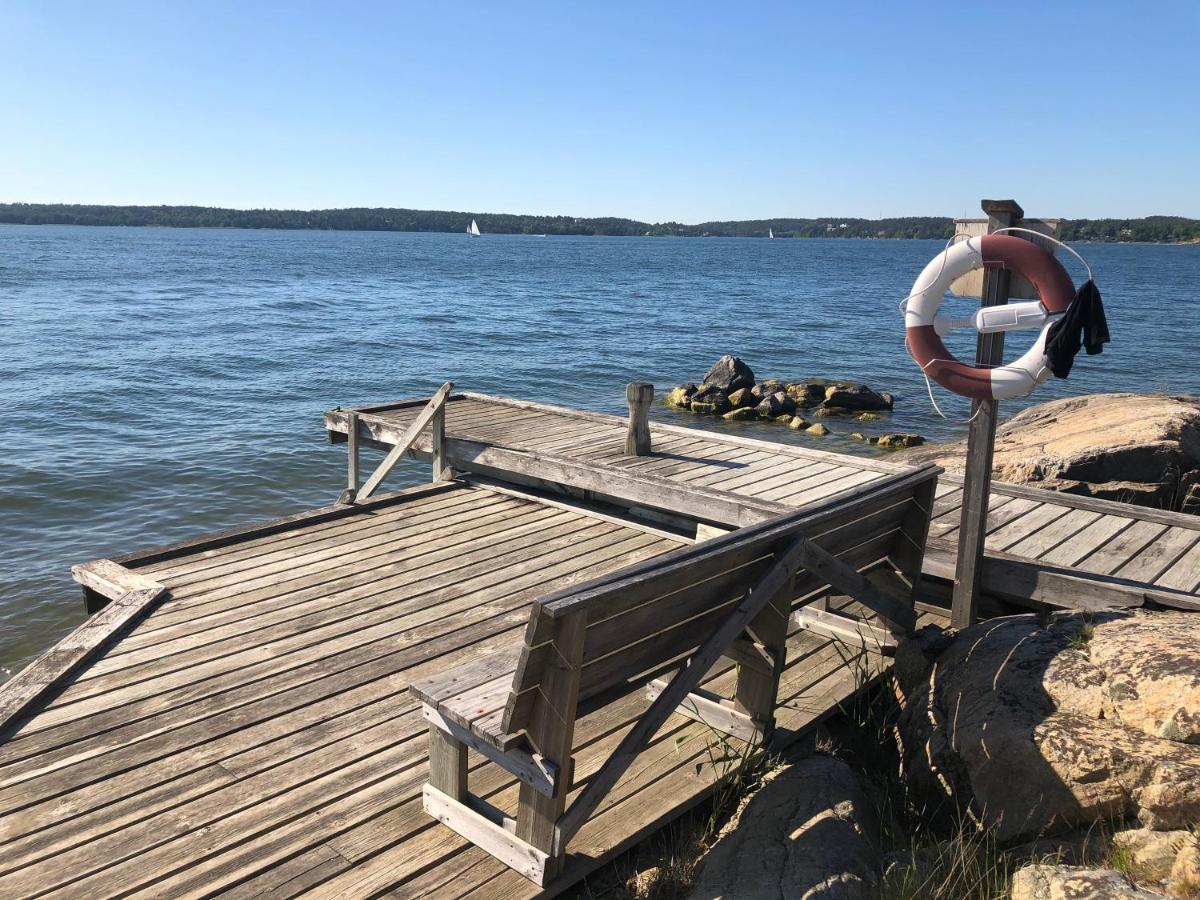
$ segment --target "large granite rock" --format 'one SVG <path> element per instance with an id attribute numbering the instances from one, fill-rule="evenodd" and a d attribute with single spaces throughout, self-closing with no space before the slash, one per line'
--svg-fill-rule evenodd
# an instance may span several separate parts
<path id="1" fill-rule="evenodd" d="M 1146 827 L 1157 830 L 1188 828 L 1200 819 L 1200 745 L 1195 724 L 1200 713 L 1200 614 L 1140 611 L 1132 614 L 1063 615 L 1044 628 L 1030 615 L 989 620 L 952 637 L 927 629 L 899 648 L 895 669 L 903 706 L 897 730 L 909 782 L 932 803 L 948 795 L 995 828 L 1004 841 L 1100 822 L 1136 818 Z"/>
<path id="2" fill-rule="evenodd" d="M 1200 398 L 1111 393 L 1061 399 L 1031 407 L 1003 423 L 997 431 L 993 473 L 995 479 L 1150 506 L 1200 513 Z M 905 461 L 935 460 L 953 473 L 964 470 L 965 442 L 946 445 L 934 445 L 910 452 Z"/>
<path id="3" fill-rule="evenodd" d="M 704 376 L 703 382 L 721 390 L 727 394 L 742 388 L 752 388 L 756 382 L 753 372 L 747 364 L 738 357 L 727 354 L 720 358 Z"/>
<path id="4" fill-rule="evenodd" d="M 1025 866 L 1014 875 L 1011 891 L 1011 900 L 1162 900 L 1164 895 L 1137 888 L 1123 874 L 1110 869 L 1099 869 L 1047 864 Z"/>
<path id="5" fill-rule="evenodd" d="M 858 900 L 874 897 L 880 854 L 873 840 L 872 807 L 853 772 L 844 762 L 820 755 L 783 768 L 747 799 L 705 858 L 691 898 L 695 900 Z"/>

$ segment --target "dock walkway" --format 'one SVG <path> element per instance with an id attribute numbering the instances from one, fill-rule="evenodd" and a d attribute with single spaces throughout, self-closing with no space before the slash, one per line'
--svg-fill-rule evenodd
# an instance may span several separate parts
<path id="1" fill-rule="evenodd" d="M 991 497 L 983 581 L 985 590 L 1010 600 L 1038 600 L 1083 606 L 1140 605 L 1147 600 L 1185 608 L 1200 608 L 1200 517 L 996 482 Z M 797 506 L 902 470 L 902 466 L 880 459 L 844 455 L 717 432 L 652 423 L 653 456 L 628 458 L 622 452 L 626 421 L 619 417 L 465 392 L 454 396 L 447 407 L 447 433 L 451 438 L 503 446 L 609 467 L 632 474 L 661 477 L 690 487 L 732 493 L 754 504 Z M 962 493 L 962 479 L 943 474 L 924 563 L 926 574 L 952 581 Z M 416 414 L 413 406 L 362 407 L 367 416 L 400 428 Z M 345 415 L 335 412 L 326 415 L 327 428 L 344 430 Z M 385 444 L 392 431 L 378 429 Z"/>

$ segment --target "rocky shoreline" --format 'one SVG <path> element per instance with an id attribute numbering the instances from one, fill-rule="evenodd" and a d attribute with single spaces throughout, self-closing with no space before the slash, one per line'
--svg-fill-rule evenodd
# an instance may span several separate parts
<path id="1" fill-rule="evenodd" d="M 713 365 L 698 383 L 690 382 L 678 385 L 667 394 L 665 401 L 669 407 L 734 422 L 773 422 L 820 438 L 834 432 L 826 423 L 812 420 L 832 418 L 862 422 L 879 421 L 894 408 L 895 399 L 890 393 L 873 389 L 861 383 L 828 379 L 813 379 L 790 381 L 779 379 L 757 380 L 750 366 L 738 357 L 726 354 Z M 911 448 L 926 443 L 922 436 L 909 433 L 885 433 L 875 438 L 853 430 L 846 437 L 885 449 Z"/>

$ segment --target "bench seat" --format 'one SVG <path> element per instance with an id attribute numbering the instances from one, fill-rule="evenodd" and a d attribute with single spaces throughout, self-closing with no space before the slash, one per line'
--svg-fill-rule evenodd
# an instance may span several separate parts
<path id="1" fill-rule="evenodd" d="M 500 751 L 509 751 L 522 741 L 521 732 L 509 733 L 502 728 L 502 721 L 523 645 L 515 643 L 479 659 L 418 680 L 410 686 L 410 692 L 429 710 L 433 710 L 443 719 L 469 732 L 475 737 Z"/>

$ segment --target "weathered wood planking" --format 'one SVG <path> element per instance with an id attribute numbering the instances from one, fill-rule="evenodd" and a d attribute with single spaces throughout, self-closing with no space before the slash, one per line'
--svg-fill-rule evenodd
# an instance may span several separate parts
<path id="1" fill-rule="evenodd" d="M 1013 599 L 1038 599 L 1072 605 L 1072 599 L 1058 597 L 1058 588 L 1084 592 L 1087 605 L 1139 605 L 1147 600 L 1193 608 L 1200 589 L 1200 521 L 1198 517 L 996 482 L 991 489 L 983 579 L 985 586 Z M 651 424 L 653 452 L 648 458 L 624 456 L 625 420 L 619 417 L 463 392 L 447 403 L 447 429 L 451 438 L 532 449 L 549 457 L 609 467 L 699 490 L 713 490 L 745 498 L 744 503 L 765 509 L 801 505 L 903 468 L 883 460 L 862 458 L 660 423 Z M 963 481 L 943 474 L 935 507 L 925 574 L 953 579 Z M 400 427 L 413 415 L 413 407 L 397 407 L 380 412 L 381 421 Z M 327 428 L 342 428 L 336 416 L 327 416 Z M 720 510 L 709 520 L 720 525 Z"/>
<path id="2" fill-rule="evenodd" d="M 169 592 L 98 657 L 67 673 L 0 749 L 0 895 L 198 895 L 349 896 L 392 890 L 405 895 L 500 891 L 503 896 L 530 896 L 534 889 L 436 825 L 421 809 L 427 723 L 406 693 L 410 681 L 455 663 L 477 661 L 519 639 L 531 599 L 677 548 L 683 542 L 659 530 L 583 510 L 563 499 L 547 505 L 513 491 L 451 484 L 292 517 L 80 569 L 81 576 L 116 590 L 154 582 Z M 706 795 L 716 775 L 706 764 L 705 728 L 675 715 L 648 746 L 580 834 L 557 888 L 564 887 Z M 792 625 L 781 686 L 780 728 L 792 736 L 833 711 L 860 686 L 837 645 Z M 582 719 L 576 732 L 575 793 L 631 728 L 646 700 L 635 695 Z M 517 784 L 471 754 L 466 761 L 485 799 L 511 809 Z M 726 692 L 735 676 L 728 661 L 710 671 L 705 686 Z M 119 600 L 90 621 L 94 626 L 122 613 Z M 441 776 L 453 785 L 458 768 Z"/>

